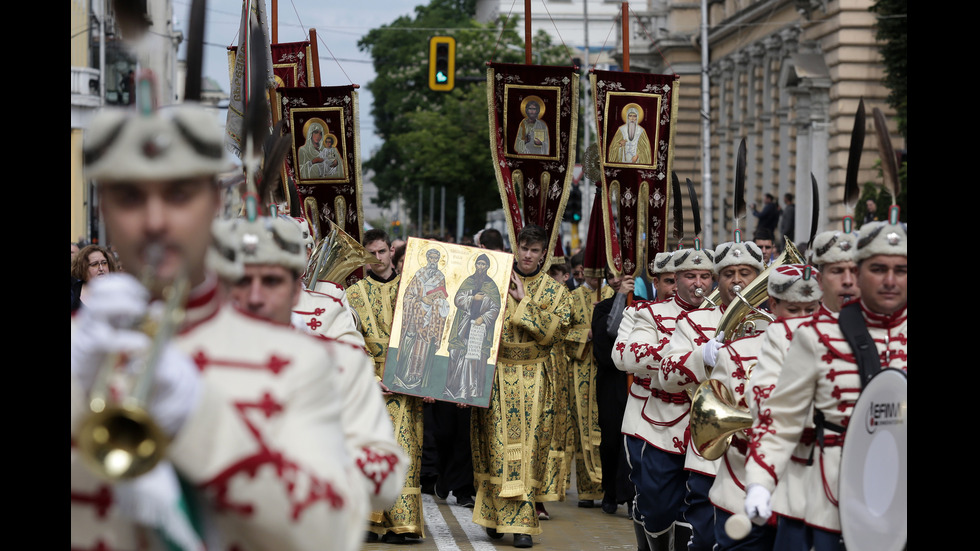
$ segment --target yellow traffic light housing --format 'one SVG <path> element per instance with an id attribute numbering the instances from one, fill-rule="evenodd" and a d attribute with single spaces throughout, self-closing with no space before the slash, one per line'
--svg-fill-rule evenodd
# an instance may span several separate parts
<path id="1" fill-rule="evenodd" d="M 429 39 L 429 86 L 431 90 L 436 91 L 448 92 L 454 88 L 455 80 L 455 50 L 456 42 L 453 37 L 445 36 L 436 36 Z"/>

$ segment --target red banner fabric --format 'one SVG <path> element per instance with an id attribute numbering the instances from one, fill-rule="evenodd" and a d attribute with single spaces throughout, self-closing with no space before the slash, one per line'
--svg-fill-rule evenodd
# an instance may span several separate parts
<path id="1" fill-rule="evenodd" d="M 676 102 L 679 79 L 678 75 L 662 75 L 605 71 L 594 71 L 590 76 L 596 107 L 596 123 L 602 170 L 603 231 L 608 264 L 618 272 L 636 276 L 645 265 L 648 277 L 652 277 L 652 268 L 655 255 L 665 249 L 668 195 L 673 149 L 674 125 L 677 108 Z"/>

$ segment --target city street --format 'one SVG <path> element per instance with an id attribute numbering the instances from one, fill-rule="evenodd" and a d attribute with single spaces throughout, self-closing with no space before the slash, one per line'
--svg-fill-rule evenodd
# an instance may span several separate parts
<path id="1" fill-rule="evenodd" d="M 570 490 L 565 501 L 546 504 L 552 520 L 540 521 L 544 533 L 533 537 L 535 550 L 587 551 L 636 549 L 636 545 L 631 521 L 626 517 L 626 506 L 620 506 L 615 515 L 604 514 L 598 506 L 591 509 L 577 507 L 577 495 Z M 511 536 L 507 535 L 496 541 L 488 537 L 484 528 L 471 522 L 473 510 L 456 505 L 452 495 L 446 501 L 430 495 L 423 494 L 425 525 L 425 540 L 412 540 L 401 546 L 379 543 L 364 544 L 363 550 L 368 551 L 394 551 L 401 548 L 408 548 L 414 551 L 436 550 L 441 551 L 491 551 L 497 549 L 513 549 Z"/>

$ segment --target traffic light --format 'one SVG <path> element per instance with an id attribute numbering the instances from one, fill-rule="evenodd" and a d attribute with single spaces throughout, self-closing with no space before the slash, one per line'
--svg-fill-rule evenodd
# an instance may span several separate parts
<path id="1" fill-rule="evenodd" d="M 445 36 L 436 36 L 429 39 L 429 76 L 428 80 L 430 89 L 434 91 L 448 92 L 453 90 L 455 82 L 455 48 L 456 42 L 453 37 Z"/>
<path id="2" fill-rule="evenodd" d="M 582 197 L 580 187 L 577 185 L 573 185 L 568 198 L 563 218 L 566 221 L 574 223 L 579 223 L 582 219 Z"/>

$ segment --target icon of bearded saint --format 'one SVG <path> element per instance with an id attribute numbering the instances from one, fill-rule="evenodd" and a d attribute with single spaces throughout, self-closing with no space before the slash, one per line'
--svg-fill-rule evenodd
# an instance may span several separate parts
<path id="1" fill-rule="evenodd" d="M 650 141 L 647 133 L 640 125 L 642 118 L 642 108 L 635 104 L 629 104 L 626 109 L 626 123 L 620 126 L 614 135 L 610 144 L 607 162 L 616 163 L 652 165 L 652 154 Z"/>
<path id="2" fill-rule="evenodd" d="M 402 336 L 396 360 L 398 364 L 395 381 L 400 386 L 407 389 L 413 389 L 426 384 L 432 360 L 440 344 L 450 308 L 445 276 L 438 266 L 441 254 L 437 249 L 429 249 L 426 253 L 427 265 L 416 272 L 406 289 L 402 303 L 404 309 L 403 313 Z M 403 364 L 402 357 L 407 354 L 407 359 Z"/>
<path id="3" fill-rule="evenodd" d="M 459 288 L 454 298 L 457 311 L 452 324 L 449 343 L 449 365 L 446 386 L 443 393 L 444 398 L 455 401 L 467 401 L 485 396 L 485 372 L 493 340 L 493 327 L 502 308 L 500 291 L 487 272 L 490 265 L 489 257 L 482 253 L 474 262 L 475 272 L 466 278 Z"/>

